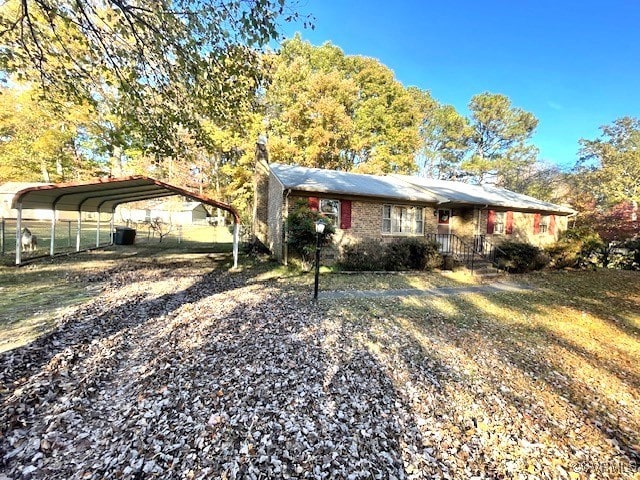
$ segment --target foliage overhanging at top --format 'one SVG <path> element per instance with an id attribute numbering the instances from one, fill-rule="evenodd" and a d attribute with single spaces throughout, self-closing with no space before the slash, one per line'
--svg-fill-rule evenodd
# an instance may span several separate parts
<path id="1" fill-rule="evenodd" d="M 290 12 L 285 0 L 9 0 L 0 5 L 0 69 L 21 79 L 38 81 L 48 98 L 71 99 L 79 103 L 94 104 L 115 94 L 120 114 L 136 118 L 149 135 L 176 124 L 197 131 L 200 118 L 205 117 L 222 124 L 235 123 L 237 111 L 254 101 L 255 93 L 263 79 L 259 48 L 277 37 L 280 19 L 290 20 L 297 15 Z"/>

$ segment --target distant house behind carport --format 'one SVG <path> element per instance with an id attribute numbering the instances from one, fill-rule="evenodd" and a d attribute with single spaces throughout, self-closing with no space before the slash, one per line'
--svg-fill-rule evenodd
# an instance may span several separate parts
<path id="1" fill-rule="evenodd" d="M 143 204 L 123 205 L 118 208 L 116 215 L 125 221 L 142 222 L 148 222 L 158 219 L 163 223 L 175 225 L 207 224 L 210 217 L 209 213 L 203 204 L 200 202 L 177 200 L 170 200 L 159 202 L 144 202 Z"/>

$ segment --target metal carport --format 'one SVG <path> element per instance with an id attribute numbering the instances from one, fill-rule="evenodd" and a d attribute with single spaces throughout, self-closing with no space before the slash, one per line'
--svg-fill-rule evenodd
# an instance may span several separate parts
<path id="1" fill-rule="evenodd" d="M 55 254 L 54 247 L 56 211 L 74 211 L 78 213 L 78 234 L 76 244 L 76 251 L 80 251 L 80 236 L 82 217 L 82 212 L 98 212 L 98 220 L 97 245 L 99 243 L 100 213 L 111 213 L 111 242 L 113 242 L 113 231 L 114 213 L 117 206 L 125 203 L 178 195 L 230 212 L 234 217 L 233 249 L 234 267 L 237 267 L 238 257 L 239 217 L 234 208 L 229 205 L 164 182 L 142 176 L 130 176 L 132 177 L 102 179 L 84 183 L 70 183 L 47 185 L 27 188 L 16 192 L 11 207 L 17 210 L 16 239 L 16 266 L 21 264 L 21 247 L 22 209 L 52 209 L 50 256 Z"/>

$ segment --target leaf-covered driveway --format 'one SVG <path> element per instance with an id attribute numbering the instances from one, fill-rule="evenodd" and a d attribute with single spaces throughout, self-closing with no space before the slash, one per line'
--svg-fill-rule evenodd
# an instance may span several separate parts
<path id="1" fill-rule="evenodd" d="M 309 293 L 289 284 L 259 279 L 251 273 L 211 272 L 207 264 L 132 262 L 109 271 L 85 274 L 76 281 L 104 285 L 96 301 L 67 315 L 52 334 L 0 356 L 1 479 L 160 478 L 164 479 L 229 478 L 590 478 L 631 478 L 635 471 L 632 438 L 637 438 L 638 390 L 629 387 L 625 407 L 610 413 L 631 412 L 628 419 L 597 425 L 575 407 L 570 387 L 564 397 L 548 382 L 549 372 L 534 375 L 542 357 L 554 351 L 527 351 L 527 344 L 504 346 L 497 327 L 472 318 L 457 322 L 426 308 L 420 321 L 400 314 L 405 307 L 401 300 L 310 302 Z M 615 423 L 616 428 L 636 428 L 636 432 L 606 434 Z M 529 358 L 535 369 L 522 368 Z"/>

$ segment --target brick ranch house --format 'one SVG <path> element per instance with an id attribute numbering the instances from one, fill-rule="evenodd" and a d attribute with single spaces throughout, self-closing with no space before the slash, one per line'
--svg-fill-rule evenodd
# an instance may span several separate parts
<path id="1" fill-rule="evenodd" d="M 272 253 L 274 257 L 286 263 L 288 259 L 286 240 L 286 219 L 298 201 L 305 201 L 310 208 L 323 214 L 335 227 L 333 249 L 327 250 L 325 261 L 335 259 L 342 245 L 367 238 L 377 239 L 385 242 L 402 237 L 425 237 L 439 242 L 442 253 L 456 253 L 451 250 L 460 246 L 482 253 L 507 240 L 523 241 L 542 247 L 555 242 L 561 232 L 567 229 L 569 216 L 576 214 L 573 209 L 544 201 L 497 187 L 400 175 L 378 176 L 258 161 L 256 168 L 255 186 L 254 231 L 256 236 Z"/>

